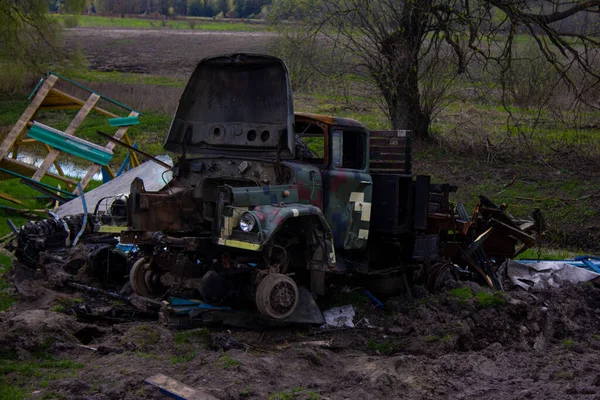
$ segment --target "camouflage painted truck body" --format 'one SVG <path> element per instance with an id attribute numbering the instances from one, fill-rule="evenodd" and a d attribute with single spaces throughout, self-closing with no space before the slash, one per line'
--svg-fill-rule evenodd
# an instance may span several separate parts
<path id="1" fill-rule="evenodd" d="M 285 65 L 280 59 L 260 55 L 234 54 L 200 61 L 182 96 L 164 147 L 182 155 L 173 169 L 173 180 L 159 192 L 146 192 L 140 178 L 133 182 L 128 205 L 128 229 L 121 234 L 121 242 L 138 244 L 146 255 L 133 266 L 130 278 L 134 291 L 146 296 L 158 295 L 169 289 L 198 291 L 208 303 L 234 302 L 250 293 L 262 313 L 275 318 L 283 318 L 292 312 L 297 303 L 297 285 L 305 285 L 318 294 L 324 294 L 326 272 L 364 273 L 366 277 L 404 265 L 416 265 L 419 261 L 441 259 L 451 246 L 440 246 L 441 231 L 465 225 L 448 216 L 447 197 L 451 187 L 431 185 L 428 177 L 413 177 L 410 168 L 410 134 L 404 131 L 370 132 L 355 120 L 294 112 L 289 79 Z M 432 191 L 440 194 L 436 205 L 430 201 Z"/>

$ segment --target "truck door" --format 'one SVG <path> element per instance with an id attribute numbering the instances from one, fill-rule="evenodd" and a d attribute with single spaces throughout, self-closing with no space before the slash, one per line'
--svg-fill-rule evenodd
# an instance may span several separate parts
<path id="1" fill-rule="evenodd" d="M 334 238 L 335 249 L 360 250 L 365 248 L 368 240 L 371 210 L 372 186 L 372 180 L 368 172 L 368 132 L 362 128 L 332 126 L 330 130 L 331 143 L 329 147 L 331 164 L 323 173 L 324 179 L 324 214 L 333 232 Z"/>

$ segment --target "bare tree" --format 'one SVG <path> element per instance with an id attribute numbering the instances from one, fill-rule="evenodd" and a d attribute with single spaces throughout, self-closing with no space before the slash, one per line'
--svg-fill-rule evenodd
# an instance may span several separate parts
<path id="1" fill-rule="evenodd" d="M 41 72 L 48 67 L 49 62 L 55 61 L 60 57 L 65 57 L 57 45 L 58 24 L 48 17 L 48 2 L 40 0 L 26 0 L 18 1 L 10 0 L 0 2 L 0 62 L 0 69 L 2 73 L 0 79 L 0 90 L 14 90 L 20 86 L 29 71 L 37 73 Z"/>
<path id="2" fill-rule="evenodd" d="M 564 22 L 587 13 L 597 13 L 600 6 L 600 0 L 402 0 L 276 0 L 273 4 L 271 17 L 288 17 L 294 4 L 303 8 L 295 14 L 300 15 L 314 38 L 325 38 L 333 43 L 335 48 L 353 55 L 360 61 L 385 100 L 393 129 L 413 129 L 418 137 L 428 138 L 432 108 L 423 102 L 419 81 L 429 83 L 443 70 L 446 75 L 445 84 L 455 76 L 469 73 L 471 68 L 490 68 L 491 64 L 502 82 L 510 72 L 515 43 L 525 37 L 539 47 L 544 59 L 578 95 L 596 85 L 599 77 L 593 66 L 592 60 L 599 43 L 589 28 L 584 35 L 581 28 Z M 570 73 L 576 70 L 579 77 L 576 81 Z"/>

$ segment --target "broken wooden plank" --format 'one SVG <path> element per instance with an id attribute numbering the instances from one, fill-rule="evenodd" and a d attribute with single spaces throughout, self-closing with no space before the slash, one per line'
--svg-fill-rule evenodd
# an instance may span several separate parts
<path id="1" fill-rule="evenodd" d="M 1 192 L 0 193 L 0 198 L 7 200 L 19 205 L 23 205 L 24 203 L 21 201 L 5 193 Z"/>
<path id="2" fill-rule="evenodd" d="M 64 132 L 65 134 L 73 136 L 76 130 L 101 97 L 99 95 L 92 93 L 88 99 Z M 47 156 L 33 176 L 32 179 L 38 181 L 42 178 L 59 155 L 60 151 L 54 148 Z"/>
<path id="3" fill-rule="evenodd" d="M 60 90 L 53 87 L 52 92 L 60 95 L 67 98 L 73 102 L 82 106 L 84 105 L 84 101 L 83 101 Z M 94 110 L 99 113 L 112 118 L 116 118 L 120 116 L 104 109 L 96 106 Z M 75 106 L 67 106 L 57 107 L 41 105 L 39 109 L 46 110 L 69 109 L 75 108 Z"/>
<path id="4" fill-rule="evenodd" d="M 162 393 L 170 397 L 180 400 L 216 400 L 216 397 L 202 391 L 190 387 L 179 381 L 162 374 L 157 374 L 144 380 L 145 383 L 159 388 Z"/>
<path id="5" fill-rule="evenodd" d="M 46 80 L 38 92 L 25 111 L 6 137 L 0 146 L 0 159 L 6 157 L 15 142 L 21 134 L 30 120 L 36 112 L 48 93 L 52 88 L 58 79 L 56 76 L 50 75 Z"/>
<path id="6" fill-rule="evenodd" d="M 36 168 L 34 165 L 30 164 L 14 159 L 9 158 L 5 158 L 0 161 L 0 168 L 3 168 L 12 172 L 16 172 L 22 175 L 29 175 L 35 172 Z M 70 185 L 75 185 L 77 182 L 74 180 L 54 173 L 48 172 L 46 175 L 57 179 L 66 183 Z"/>
<path id="7" fill-rule="evenodd" d="M 59 175 L 64 176 L 65 176 L 64 172 L 61 167 L 59 162 L 56 159 L 54 163 L 53 163 Z M 49 147 L 46 143 L 45 145 L 45 149 L 46 148 L 49 153 L 51 150 L 50 145 Z"/>
<path id="8" fill-rule="evenodd" d="M 25 145 L 37 143 L 37 140 L 33 139 L 23 139 L 19 141 L 14 145 L 16 146 L 21 145 Z"/>

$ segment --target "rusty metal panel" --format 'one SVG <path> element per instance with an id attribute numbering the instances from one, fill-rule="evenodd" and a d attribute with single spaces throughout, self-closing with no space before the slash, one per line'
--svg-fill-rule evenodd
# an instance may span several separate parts
<path id="1" fill-rule="evenodd" d="M 204 59 L 198 64 L 183 93 L 164 146 L 168 150 L 181 153 L 184 149 L 190 153 L 208 155 L 229 155 L 243 153 L 252 156 L 276 156 L 279 145 L 282 157 L 294 157 L 293 119 L 294 121 L 293 103 L 287 68 L 281 60 L 268 56 L 245 54 L 234 54 Z"/>

